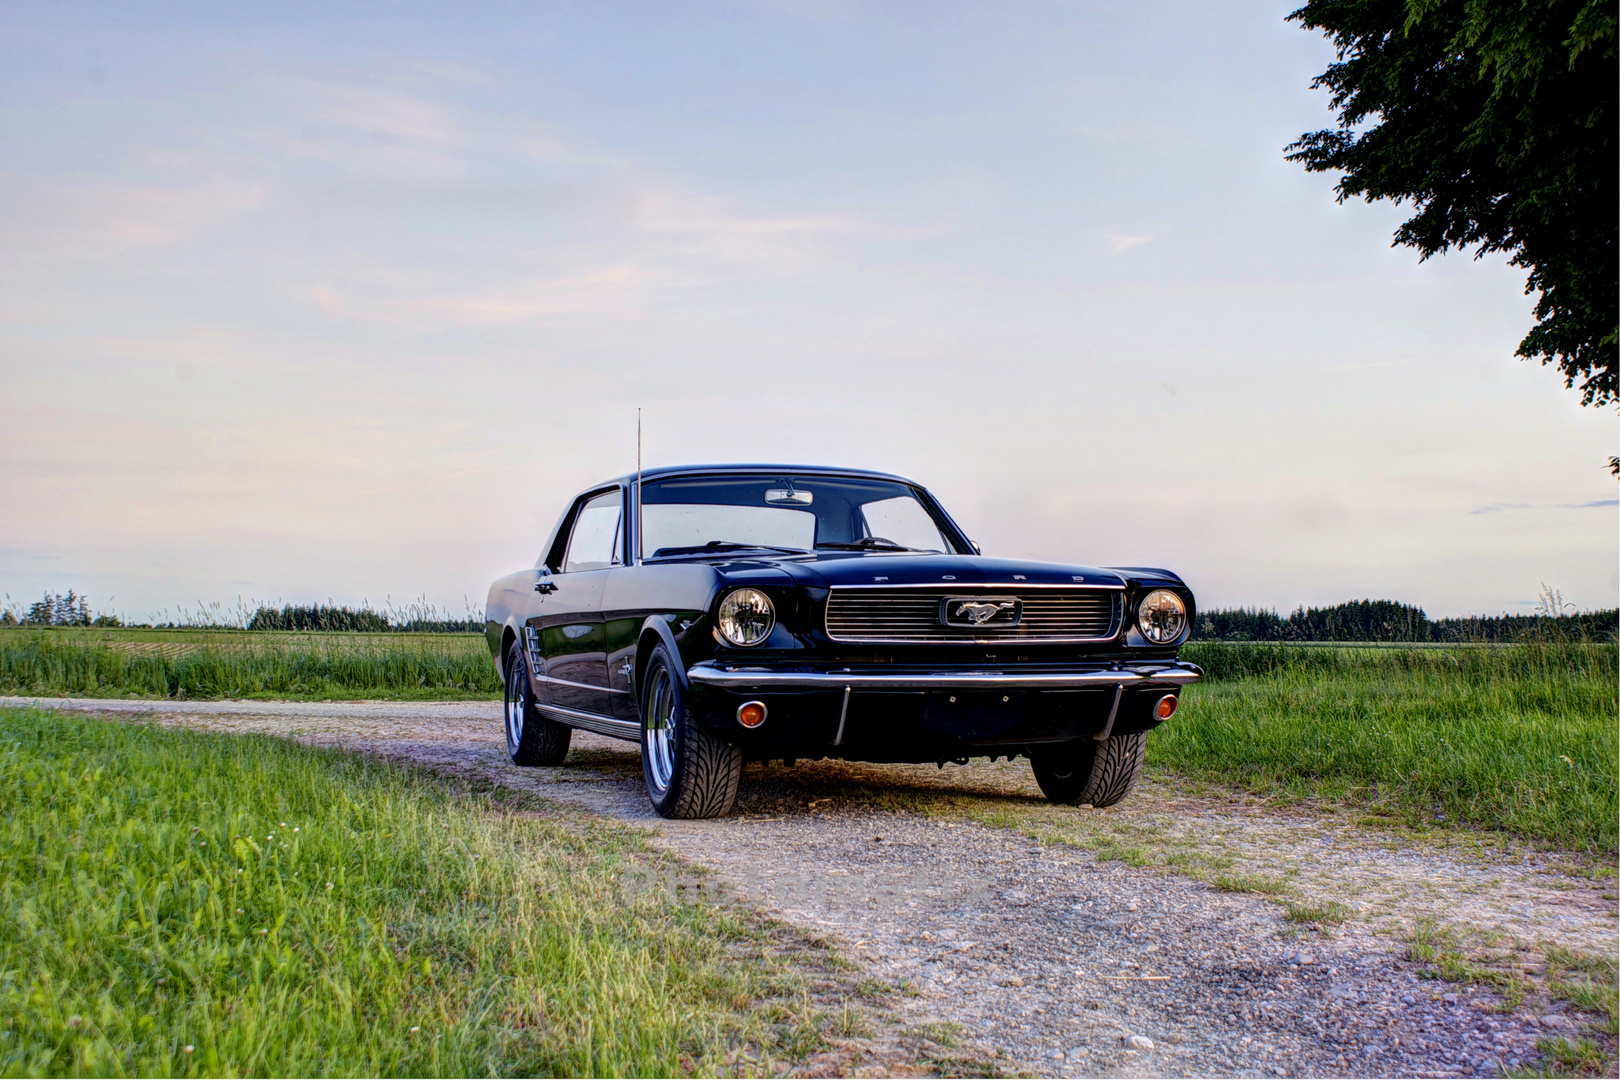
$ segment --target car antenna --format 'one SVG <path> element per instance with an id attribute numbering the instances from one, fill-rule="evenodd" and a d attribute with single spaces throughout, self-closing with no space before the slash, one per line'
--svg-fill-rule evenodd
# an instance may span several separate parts
<path id="1" fill-rule="evenodd" d="M 636 536 L 635 564 L 640 565 L 643 560 L 642 521 L 641 509 L 642 501 L 641 495 L 642 473 L 642 409 L 637 407 L 637 462 L 634 509 L 634 525 Z"/>

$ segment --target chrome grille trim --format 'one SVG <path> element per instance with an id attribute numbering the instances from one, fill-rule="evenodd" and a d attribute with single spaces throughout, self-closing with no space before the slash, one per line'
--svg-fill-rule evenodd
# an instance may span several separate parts
<path id="1" fill-rule="evenodd" d="M 1081 643 L 1111 640 L 1117 634 L 1122 607 L 1120 590 L 1084 586 L 1049 588 L 1024 592 L 1015 586 L 969 585 L 965 587 L 910 587 L 834 586 L 829 593 L 824 622 L 828 638 L 836 642 L 865 644 L 944 643 L 978 644 Z M 938 615 L 940 602 L 947 598 L 1002 597 L 1018 595 L 1023 605 L 1020 623 L 1007 627 L 963 627 L 942 625 Z"/>

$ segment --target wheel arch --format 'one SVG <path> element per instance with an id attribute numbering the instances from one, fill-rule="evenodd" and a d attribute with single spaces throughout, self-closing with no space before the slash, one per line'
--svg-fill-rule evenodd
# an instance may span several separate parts
<path id="1" fill-rule="evenodd" d="M 497 659 L 497 667 L 504 682 L 507 676 L 506 667 L 506 660 L 518 639 L 516 629 L 509 624 L 503 628 L 500 644 L 500 649 Z"/>
<path id="2" fill-rule="evenodd" d="M 682 688 L 688 690 L 681 651 L 667 620 L 653 615 L 645 620 L 639 633 L 636 647 L 633 685 L 638 715 L 641 707 L 640 697 L 646 666 L 655 647 L 661 643 L 665 645 L 676 662 L 676 677 L 681 680 Z"/>

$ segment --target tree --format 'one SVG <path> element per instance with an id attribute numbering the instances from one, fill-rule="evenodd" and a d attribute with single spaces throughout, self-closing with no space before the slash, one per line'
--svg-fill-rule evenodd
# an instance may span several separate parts
<path id="1" fill-rule="evenodd" d="M 1584 405 L 1604 405 L 1616 401 L 1617 257 L 1616 56 L 1616 13 L 1611 0 L 1313 0 L 1288 18 L 1328 35 L 1338 58 L 1311 86 L 1330 89 L 1339 127 L 1306 134 L 1286 149 L 1310 171 L 1342 171 L 1337 197 L 1411 202 L 1417 212 L 1396 231 L 1394 243 L 1417 248 L 1420 258 L 1477 245 L 1476 258 L 1491 252 L 1511 253 L 1511 264 L 1529 270 L 1526 293 L 1537 292 L 1536 323 L 1518 346 L 1517 356 L 1557 364 L 1570 388 L 1578 383 Z"/>

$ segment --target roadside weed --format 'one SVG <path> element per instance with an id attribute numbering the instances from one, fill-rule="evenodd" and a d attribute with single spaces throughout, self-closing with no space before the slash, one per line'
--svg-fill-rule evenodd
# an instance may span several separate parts
<path id="1" fill-rule="evenodd" d="M 1286 879 L 1278 876 L 1250 873 L 1218 874 L 1210 879 L 1210 884 L 1219 891 L 1238 893 L 1255 893 L 1265 895 L 1273 895 L 1287 892 L 1292 889 L 1292 884 Z"/>

